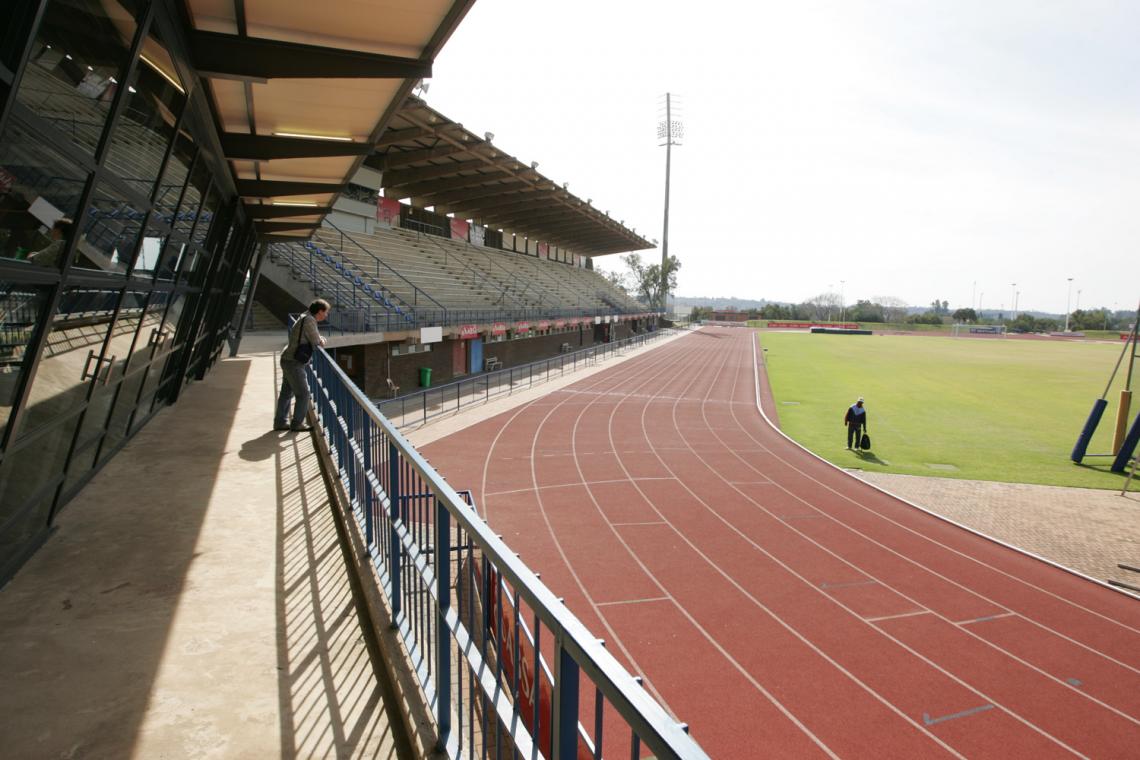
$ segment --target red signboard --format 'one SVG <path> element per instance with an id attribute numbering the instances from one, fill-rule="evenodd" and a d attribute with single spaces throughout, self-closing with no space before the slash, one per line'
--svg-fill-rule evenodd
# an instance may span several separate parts
<path id="1" fill-rule="evenodd" d="M 501 322 L 497 322 L 492 324 L 491 329 L 491 334 L 494 336 L 504 335 L 507 331 L 507 327 L 506 323 Z"/>
<path id="2" fill-rule="evenodd" d="M 542 320 L 537 323 L 537 330 L 542 331 L 548 330 L 551 324 L 550 321 Z"/>
<path id="3" fill-rule="evenodd" d="M 478 326 L 474 324 L 460 326 L 459 335 L 460 339 L 472 339 L 478 337 Z"/>
<path id="4" fill-rule="evenodd" d="M 545 242 L 539 242 L 537 248 L 537 252 L 540 259 L 545 259 L 549 258 L 549 244 Z"/>
<path id="5" fill-rule="evenodd" d="M 815 327 L 833 328 L 842 329 L 859 329 L 859 323 L 840 323 L 818 322 L 797 322 L 769 321 L 765 324 L 768 328 L 787 329 L 809 329 Z"/>
<path id="6" fill-rule="evenodd" d="M 514 333 L 521 333 L 530 331 L 530 326 L 529 322 L 525 321 L 518 321 L 514 326 Z"/>
<path id="7" fill-rule="evenodd" d="M 451 237 L 455 239 L 468 240 L 468 233 L 469 225 L 466 220 L 452 218 L 450 221 Z"/>
<path id="8" fill-rule="evenodd" d="M 391 198 L 379 197 L 377 203 L 376 217 L 377 221 L 390 226 L 398 226 L 400 215 L 400 204 L 397 199 Z"/>
<path id="9" fill-rule="evenodd" d="M 564 328 L 567 324 L 567 319 L 559 319 L 554 321 L 554 328 L 559 329 Z"/>

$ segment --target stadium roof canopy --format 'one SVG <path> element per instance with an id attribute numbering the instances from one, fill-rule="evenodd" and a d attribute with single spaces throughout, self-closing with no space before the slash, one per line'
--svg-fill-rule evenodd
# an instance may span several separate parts
<path id="1" fill-rule="evenodd" d="M 655 247 L 648 240 L 543 175 L 536 170 L 536 164 L 526 164 L 492 143 L 493 134 L 477 135 L 428 106 L 423 100 L 410 95 L 390 120 L 389 127 L 376 142 L 376 152 L 364 162 L 381 173 L 386 197 L 411 198 L 416 206 L 432 206 L 436 211 L 519 233 L 586 255 L 593 256 Z"/>
<path id="2" fill-rule="evenodd" d="M 334 0 L 185 0 L 191 28 L 188 35 L 193 65 L 206 81 L 226 160 L 230 162 L 238 191 L 262 235 L 309 236 L 375 143 L 418 79 L 430 76 L 433 59 L 475 0 L 390 0 L 381 4 Z"/>

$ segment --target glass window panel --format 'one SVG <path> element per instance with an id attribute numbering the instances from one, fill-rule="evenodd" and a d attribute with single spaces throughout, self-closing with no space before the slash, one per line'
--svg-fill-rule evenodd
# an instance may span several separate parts
<path id="1" fill-rule="evenodd" d="M 43 311 L 48 294 L 47 288 L 0 281 L 0 436 L 5 431 L 15 399 L 17 388 L 29 355 L 27 348 L 32 339 L 34 330 Z"/>
<path id="2" fill-rule="evenodd" d="M 99 377 L 95 380 L 78 440 L 80 445 L 85 445 L 91 440 L 102 436 L 105 430 L 109 414 L 129 362 L 132 358 L 139 326 L 144 317 L 144 309 L 147 293 L 128 291 L 125 295 L 118 317 L 109 333 L 105 347 L 95 347 L 97 355 L 102 349 L 104 359 L 100 369 Z M 109 292 L 107 297 L 117 297 L 117 293 L 112 296 Z"/>
<path id="3" fill-rule="evenodd" d="M 167 146 L 175 132 L 175 123 L 185 101 L 184 90 L 169 59 L 157 38 L 153 34 L 145 43 L 141 59 L 133 74 L 128 89 L 127 103 L 112 134 L 106 165 L 142 195 L 149 198 L 160 171 Z"/>
<path id="4" fill-rule="evenodd" d="M 151 227 L 143 239 L 142 245 L 132 273 L 136 276 L 153 276 L 162 251 L 167 239 L 167 233 L 163 230 Z"/>
<path id="5" fill-rule="evenodd" d="M 77 248 L 76 267 L 112 272 L 124 273 L 134 253 L 146 212 L 107 183 L 101 183 L 95 192 L 88 214 L 82 222 L 81 237 Z"/>
<path id="6" fill-rule="evenodd" d="M 163 178 L 155 195 L 155 206 L 158 217 L 162 222 L 170 226 L 174 224 L 177 208 L 196 150 L 193 140 L 184 132 L 180 132 L 169 158 Z"/>
<path id="7" fill-rule="evenodd" d="M 60 481 L 79 417 L 76 411 L 63 417 L 57 418 L 52 425 L 40 430 L 41 434 L 15 449 L 8 452 L 0 466 L 0 522 L 18 513 L 33 499 L 51 498 L 51 484 Z M 46 521 L 46 512 L 42 515 Z"/>
<path id="8" fill-rule="evenodd" d="M 87 387 L 96 371 L 102 380 L 108 364 L 98 365 L 98 358 L 109 330 L 119 294 L 115 291 L 72 288 L 62 294 L 59 310 L 52 323 L 34 380 L 25 403 L 25 418 L 19 435 L 25 436 L 71 412 L 82 407 L 87 395 Z"/>
<path id="9" fill-rule="evenodd" d="M 7 562 L 14 556 L 26 550 L 28 543 L 34 540 L 47 526 L 53 494 L 40 498 L 34 506 L 28 507 L 11 503 L 3 497 L 6 495 L 0 492 L 0 562 Z M 0 467 L 0 483 L 10 473 L 6 473 L 4 468 Z"/>
<path id="10" fill-rule="evenodd" d="M 51 0 L 47 5 L 17 95 L 17 100 L 53 124 L 72 141 L 93 155 L 97 146 L 125 65 L 136 28 L 138 4 L 132 0 Z"/>
<path id="11" fill-rule="evenodd" d="M 150 353 L 150 365 L 145 377 L 140 397 L 144 404 L 154 392 L 160 382 L 167 360 L 175 345 L 175 337 L 185 301 L 185 295 L 155 292 L 147 309 L 144 330 Z M 153 336 L 151 330 L 158 330 Z"/>
<path id="12" fill-rule="evenodd" d="M 194 231 L 193 241 L 200 245 L 205 245 L 211 226 L 217 214 L 220 203 L 220 197 L 216 188 L 210 189 L 210 191 L 204 204 L 200 218 Z"/>
<path id="13" fill-rule="evenodd" d="M 194 169 L 190 184 L 186 189 L 185 196 L 176 216 L 173 226 L 176 234 L 187 240 L 190 235 L 203 197 L 209 184 L 210 174 L 204 163 L 200 162 Z"/>
<path id="14" fill-rule="evenodd" d="M 81 171 L 25 128 L 12 121 L 0 137 L 0 257 L 30 261 L 40 266 L 59 267 L 62 262 L 62 249 L 74 228 L 69 223 L 76 215 L 87 178 L 86 172 Z"/>

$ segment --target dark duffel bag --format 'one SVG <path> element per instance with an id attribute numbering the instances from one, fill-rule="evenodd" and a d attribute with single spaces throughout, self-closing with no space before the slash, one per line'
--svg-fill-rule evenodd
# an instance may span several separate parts
<path id="1" fill-rule="evenodd" d="M 861 436 L 859 447 L 863 450 L 869 450 L 871 447 L 871 440 L 869 434 L 863 433 L 862 438 Z"/>

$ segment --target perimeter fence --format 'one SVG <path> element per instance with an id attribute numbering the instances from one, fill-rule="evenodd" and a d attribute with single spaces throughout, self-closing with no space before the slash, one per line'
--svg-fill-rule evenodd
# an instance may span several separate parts
<path id="1" fill-rule="evenodd" d="M 627 350 L 647 345 L 678 331 L 671 328 L 664 328 L 609 343 L 600 344 L 523 365 L 480 373 L 472 377 L 390 399 L 373 399 L 379 411 L 401 429 L 422 425 L 442 415 L 452 414 L 472 405 L 484 403 L 494 397 L 526 389 L 622 353 Z"/>
<path id="2" fill-rule="evenodd" d="M 371 559 L 372 581 L 383 596 L 438 730 L 439 748 L 452 758 L 552 758 L 568 760 L 609 757 L 706 758 L 706 754 L 622 666 L 479 516 L 470 495 L 461 496 L 441 477 L 321 348 L 314 353 L 308 374 L 319 424 L 351 506 L 351 517 Z"/>

